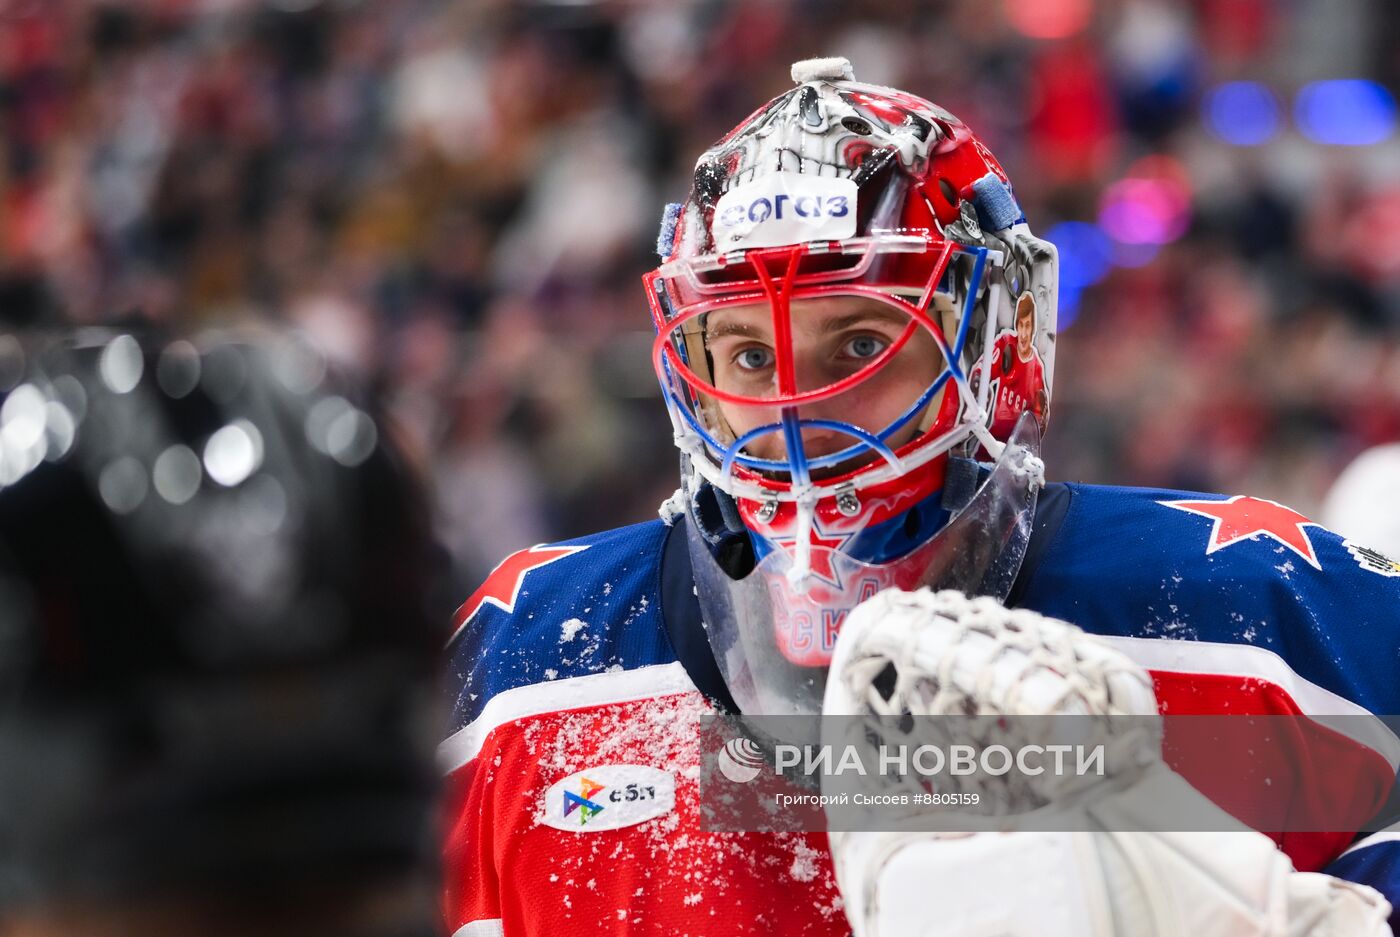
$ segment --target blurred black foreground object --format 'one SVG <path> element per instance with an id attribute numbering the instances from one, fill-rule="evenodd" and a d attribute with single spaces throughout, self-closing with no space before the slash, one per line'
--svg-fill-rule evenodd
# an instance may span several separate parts
<path id="1" fill-rule="evenodd" d="M 441 634 L 429 606 L 436 560 L 423 493 L 368 403 L 332 379 L 317 356 L 290 340 L 168 342 L 127 330 L 83 330 L 55 339 L 0 335 L 0 934 L 431 934 L 434 917 L 434 681 Z"/>

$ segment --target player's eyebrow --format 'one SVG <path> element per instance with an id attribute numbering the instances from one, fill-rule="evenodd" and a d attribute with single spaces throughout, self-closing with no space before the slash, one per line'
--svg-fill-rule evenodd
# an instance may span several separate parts
<path id="1" fill-rule="evenodd" d="M 902 329 L 910 323 L 911 316 L 893 309 L 875 307 L 824 320 L 819 331 L 826 334 L 844 331 L 853 327 L 870 322 L 893 325 Z"/>
<path id="2" fill-rule="evenodd" d="M 749 324 L 728 320 L 722 320 L 715 324 L 707 324 L 705 331 L 705 341 L 713 341 L 720 338 L 732 336 L 747 338 L 766 339 L 767 333 Z"/>
<path id="3" fill-rule="evenodd" d="M 902 329 L 910 323 L 911 317 L 906 313 L 877 306 L 873 306 L 842 315 L 832 317 L 821 322 L 818 330 L 823 334 L 838 333 L 868 323 L 888 324 Z M 706 327 L 705 338 L 710 341 L 731 336 L 769 341 L 769 330 L 749 324 L 726 319 Z"/>

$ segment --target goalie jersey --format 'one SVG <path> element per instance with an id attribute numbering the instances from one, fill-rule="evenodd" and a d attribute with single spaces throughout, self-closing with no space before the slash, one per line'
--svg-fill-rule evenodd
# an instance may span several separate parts
<path id="1" fill-rule="evenodd" d="M 556 934 L 849 934 L 823 834 L 704 832 L 700 824 L 698 719 L 729 700 L 700 623 L 683 529 L 655 521 L 515 554 L 503 561 L 458 611 L 449 649 L 453 731 L 439 749 L 448 779 L 444 909 L 450 934 Z M 1151 672 L 1162 712 L 1332 716 L 1400 713 L 1400 565 L 1269 500 L 1056 483 L 1041 493 L 1029 550 L 1008 602 L 1075 623 L 1105 639 Z M 1360 816 L 1385 815 L 1400 758 L 1400 743 L 1381 721 L 1357 717 L 1341 728 L 1334 762 L 1274 770 L 1269 790 L 1292 813 L 1341 798 Z M 1400 893 L 1400 834 L 1341 831 L 1274 834 L 1300 871 L 1324 871 L 1377 887 L 1395 904 Z"/>

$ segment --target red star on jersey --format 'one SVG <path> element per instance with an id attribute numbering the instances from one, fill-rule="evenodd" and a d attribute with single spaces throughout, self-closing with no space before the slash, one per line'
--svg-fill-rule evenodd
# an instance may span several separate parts
<path id="1" fill-rule="evenodd" d="M 815 522 L 809 539 L 813 549 L 810 554 L 811 572 L 818 578 L 838 589 L 842 588 L 839 575 L 833 567 L 832 561 L 833 555 L 851 538 L 851 534 L 824 535 Z M 789 556 L 796 559 L 796 537 L 774 538 Z"/>
<path id="2" fill-rule="evenodd" d="M 454 617 L 454 636 L 473 618 L 483 605 L 488 603 L 507 613 L 513 613 L 526 573 L 586 549 L 587 545 L 579 546 L 553 547 L 538 545 L 509 556 L 496 566 L 482 584 L 457 611 Z"/>
<path id="3" fill-rule="evenodd" d="M 1244 496 L 1235 496 L 1223 501 L 1182 500 L 1178 501 L 1159 501 L 1165 506 L 1211 518 L 1214 522 L 1206 551 L 1207 555 L 1243 540 L 1252 539 L 1262 534 L 1289 548 L 1319 571 L 1321 567 L 1305 529 L 1306 525 L 1319 526 L 1303 515 L 1274 501 Z"/>

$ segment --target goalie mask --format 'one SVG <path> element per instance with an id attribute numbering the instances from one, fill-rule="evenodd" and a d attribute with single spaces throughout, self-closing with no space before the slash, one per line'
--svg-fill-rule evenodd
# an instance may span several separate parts
<path id="1" fill-rule="evenodd" d="M 1001 165 L 960 120 L 923 98 L 856 82 L 845 59 L 818 59 L 793 66 L 796 88 L 770 101 L 699 158 L 689 200 L 668 208 L 659 243 L 662 265 L 644 279 L 657 333 L 652 353 L 681 449 L 691 550 L 707 631 L 729 688 L 745 713 L 817 713 L 836 633 L 850 608 L 884 588 L 932 585 L 1006 594 L 1024 551 L 1039 473 L 1036 453 L 1051 390 L 1057 269 L 1054 247 L 1030 234 Z M 969 460 L 980 454 L 999 462 L 991 472 Z"/>

